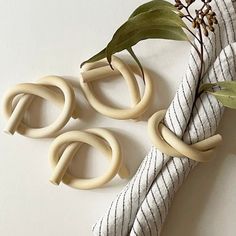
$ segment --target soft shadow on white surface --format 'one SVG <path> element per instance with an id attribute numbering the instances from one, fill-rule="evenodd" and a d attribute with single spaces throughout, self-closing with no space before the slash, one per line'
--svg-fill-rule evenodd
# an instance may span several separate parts
<path id="1" fill-rule="evenodd" d="M 177 194 L 174 200 L 165 224 L 163 230 L 162 236 L 204 236 L 210 235 L 219 236 L 225 235 L 230 236 L 236 236 L 236 231 L 231 220 L 226 220 L 233 214 L 235 218 L 236 208 L 236 186 L 235 181 L 236 153 L 236 126 L 234 125 L 236 118 L 236 112 L 231 110 L 226 110 L 221 123 L 219 130 L 223 137 L 223 144 L 219 147 L 215 158 L 212 162 L 205 164 L 199 164 L 190 175 Z"/>
<path id="2" fill-rule="evenodd" d="M 124 134 L 123 130 L 119 129 L 113 129 L 115 128 L 109 130 L 111 130 L 112 131 L 119 141 L 120 144 L 122 148 L 122 154 L 124 159 L 124 163 L 126 164 L 129 169 L 130 173 L 130 178 L 133 176 L 141 163 L 146 154 L 147 154 L 148 148 L 145 149 L 138 141 L 133 138 L 128 136 L 129 135 Z"/>

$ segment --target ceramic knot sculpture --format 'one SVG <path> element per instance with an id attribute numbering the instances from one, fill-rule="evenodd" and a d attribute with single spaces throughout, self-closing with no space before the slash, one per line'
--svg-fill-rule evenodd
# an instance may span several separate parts
<path id="1" fill-rule="evenodd" d="M 109 65 L 101 66 L 101 62 L 105 62 L 104 60 L 92 63 L 88 63 L 83 66 L 83 72 L 81 73 L 80 84 L 87 99 L 90 104 L 95 110 L 104 115 L 116 119 L 137 119 L 141 115 L 147 110 L 148 106 L 151 102 L 153 88 L 151 79 L 146 69 L 144 69 L 144 77 L 145 89 L 144 93 L 142 97 L 141 96 L 138 85 L 135 75 L 133 71 L 138 74 L 137 68 L 132 67 L 132 69 L 127 65 L 120 59 L 114 56 L 113 55 L 112 62 L 114 69 L 113 71 Z M 98 99 L 94 92 L 93 85 L 93 81 L 103 79 L 110 79 L 119 73 L 122 75 L 129 89 L 132 107 L 128 109 L 120 109 L 114 108 L 105 104 Z"/>
<path id="2" fill-rule="evenodd" d="M 107 130 L 100 128 L 89 129 L 85 131 L 71 131 L 63 134 L 59 136 L 52 142 L 49 153 L 50 162 L 53 170 L 50 180 L 53 183 L 57 185 L 62 181 L 66 184 L 74 188 L 83 189 L 91 189 L 100 187 L 110 181 L 117 173 L 122 178 L 127 178 L 129 175 L 129 171 L 123 163 L 120 146 L 118 142 L 111 132 Z M 72 175 L 68 169 L 68 167 L 83 143 L 89 144 L 104 154 L 110 160 L 110 164 L 104 174 L 98 177 L 87 179 L 78 178 Z"/>
<path id="3" fill-rule="evenodd" d="M 205 162 L 210 161 L 213 156 L 213 153 L 215 149 L 219 144 L 222 140 L 221 135 L 217 134 L 196 143 L 191 145 L 187 144 L 178 137 L 169 129 L 161 122 L 166 114 L 166 110 L 162 110 L 157 112 L 149 119 L 148 124 L 148 130 L 149 136 L 154 146 L 167 155 L 171 156 L 180 157 L 187 157 L 195 161 L 201 162 Z"/>
<path id="4" fill-rule="evenodd" d="M 63 128 L 68 121 L 71 117 L 76 118 L 78 117 L 78 109 L 76 105 L 75 99 L 75 95 L 73 89 L 63 78 L 56 76 L 48 76 L 38 80 L 36 83 L 26 83 L 18 84 L 11 88 L 7 90 L 3 99 L 3 113 L 8 121 L 5 128 L 5 132 L 13 135 L 16 131 L 21 134 L 33 138 L 40 138 L 53 136 L 56 132 Z M 24 120 L 24 116 L 27 110 L 33 101 L 36 97 L 40 97 L 46 99 L 62 108 L 62 111 L 56 120 L 51 124 L 45 127 L 39 128 L 32 128 L 25 124 Z M 59 92 L 52 89 L 54 87 L 58 88 L 62 93 Z M 16 98 L 17 102 L 14 108 L 13 104 Z M 16 97 L 20 94 L 20 98 L 17 101 Z"/>

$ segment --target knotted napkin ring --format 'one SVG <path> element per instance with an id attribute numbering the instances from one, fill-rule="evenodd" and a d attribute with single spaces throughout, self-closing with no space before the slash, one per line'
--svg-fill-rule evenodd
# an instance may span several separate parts
<path id="1" fill-rule="evenodd" d="M 5 132 L 12 134 L 16 131 L 21 134 L 33 138 L 39 138 L 52 136 L 56 132 L 63 128 L 68 121 L 72 117 L 77 118 L 78 114 L 78 110 L 76 106 L 75 99 L 75 95 L 73 90 L 71 86 L 62 78 L 55 76 L 48 76 L 38 80 L 36 83 L 25 83 L 19 84 L 13 87 L 6 92 L 3 101 L 3 113 L 8 120 L 7 124 L 5 128 Z M 24 115 L 27 110 L 36 96 L 43 98 L 50 101 L 63 108 L 61 113 L 58 117 L 55 122 L 48 126 L 40 128 L 32 128 L 27 126 L 23 121 Z M 13 101 L 17 95 L 21 95 L 17 101 L 17 104 L 13 108 Z M 59 88 L 63 94 L 53 90 L 52 87 Z"/>
<path id="2" fill-rule="evenodd" d="M 146 111 L 151 102 L 152 90 L 152 83 L 149 75 L 144 68 L 144 75 L 145 89 L 142 99 L 141 97 L 138 85 L 133 71 L 138 74 L 137 68 L 132 68 L 133 70 L 127 65 L 120 59 L 114 56 L 112 58 L 112 63 L 114 70 L 111 69 L 109 65 L 101 66 L 101 61 L 92 63 L 85 64 L 83 67 L 83 72 L 81 73 L 80 84 L 87 99 L 90 104 L 95 110 L 104 115 L 116 119 L 136 119 Z M 111 107 L 101 102 L 95 94 L 92 84 L 93 81 L 103 79 L 110 79 L 119 73 L 123 76 L 127 84 L 130 94 L 131 99 L 132 107 L 128 109 L 119 109 Z"/>
<path id="3" fill-rule="evenodd" d="M 148 124 L 148 132 L 151 140 L 154 146 L 162 152 L 170 156 L 175 157 L 187 157 L 195 161 L 202 162 L 206 162 L 210 160 L 215 149 L 219 144 L 222 140 L 222 136 L 218 134 L 204 140 L 191 145 L 186 144 L 180 139 L 162 123 L 159 123 L 163 120 L 166 110 L 163 110 L 156 113 L 149 119 Z"/>
<path id="4" fill-rule="evenodd" d="M 112 134 L 112 133 L 104 129 L 100 128 L 95 129 L 89 129 L 85 131 L 71 131 L 63 134 L 57 137 L 52 143 L 49 152 L 49 157 L 53 172 L 50 179 L 51 182 L 57 185 L 62 181 L 66 184 L 74 188 L 83 189 L 90 189 L 97 188 L 103 185 L 108 182 L 118 173 L 121 178 L 128 178 L 129 172 L 122 160 L 121 150 L 118 142 Z M 102 152 L 106 157 L 110 159 L 110 165 L 103 175 L 94 178 L 88 179 L 82 179 L 75 177 L 69 172 L 68 168 L 72 160 L 75 156 L 83 142 L 92 146 Z"/>

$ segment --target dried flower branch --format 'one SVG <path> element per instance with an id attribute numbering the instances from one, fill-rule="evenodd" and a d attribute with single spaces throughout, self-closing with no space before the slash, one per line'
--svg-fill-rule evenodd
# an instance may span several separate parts
<path id="1" fill-rule="evenodd" d="M 189 32 L 196 40 L 200 44 L 200 49 L 196 45 L 191 43 L 197 52 L 201 61 L 200 65 L 200 69 L 197 87 L 193 104 L 192 109 L 193 111 L 197 99 L 203 92 L 207 92 L 213 95 L 226 107 L 236 109 L 236 82 L 234 81 L 220 82 L 211 84 L 209 83 L 201 85 L 201 81 L 203 75 L 204 61 L 204 52 L 203 47 L 204 49 L 203 35 L 208 37 L 210 32 L 214 32 L 215 26 L 218 22 L 216 14 L 212 9 L 211 4 L 212 0 L 201 0 L 202 6 L 198 9 L 194 9 L 195 15 L 190 13 L 191 12 L 190 8 L 195 6 L 196 0 L 185 0 L 184 4 L 183 1 L 179 0 L 175 0 L 175 6 L 180 12 L 180 18 L 185 19 L 191 23 L 193 29 L 197 30 L 197 33 L 194 32 L 187 28 Z M 218 89 L 214 89 L 217 84 Z"/>
<path id="2" fill-rule="evenodd" d="M 210 4 L 212 0 L 201 0 L 202 4 L 202 6 L 198 9 L 194 8 L 194 12 L 192 15 L 190 7 L 191 8 L 195 5 L 196 1 L 194 0 L 186 0 L 183 4 L 183 0 L 175 0 L 175 6 L 180 12 L 180 18 L 185 19 L 191 23 L 193 29 L 197 30 L 197 32 L 196 33 L 192 31 L 189 28 L 188 30 L 194 37 L 199 44 L 199 46 L 193 45 L 199 56 L 200 60 L 200 68 L 198 82 L 194 100 L 193 103 L 192 110 L 194 109 L 196 101 L 200 94 L 199 93 L 201 83 L 202 75 L 203 77 L 204 59 L 204 47 L 203 36 L 204 34 L 207 38 L 209 35 L 209 31 L 214 32 L 214 25 L 218 23 L 216 16 L 216 14 L 212 9 L 212 8 Z"/>

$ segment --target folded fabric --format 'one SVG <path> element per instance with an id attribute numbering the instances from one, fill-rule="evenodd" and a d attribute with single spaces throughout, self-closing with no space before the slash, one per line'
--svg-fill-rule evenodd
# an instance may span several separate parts
<path id="1" fill-rule="evenodd" d="M 154 235 L 160 235 L 162 226 L 167 215 L 174 194 L 179 188 L 189 173 L 197 163 L 186 158 L 170 157 L 162 153 L 153 147 L 144 159 L 135 175 L 123 190 L 117 196 L 104 216 L 94 225 L 93 230 L 94 235 L 105 236 L 117 236 L 134 235 L 143 236 Z M 196 91 L 198 79 L 200 62 L 197 54 L 193 48 L 190 53 L 189 62 L 181 84 L 166 114 L 164 122 L 168 128 L 187 143 L 194 143 L 211 136 L 215 133 L 223 113 L 223 106 L 212 96 L 205 93 L 198 98 L 192 113 L 193 102 Z M 215 0 L 212 5 L 214 11 L 216 12 L 219 23 L 216 27 L 215 32 L 204 38 L 204 54 L 205 68 L 202 82 L 212 82 L 230 80 L 236 80 L 236 15 L 235 10 L 236 4 L 234 0 Z"/>

